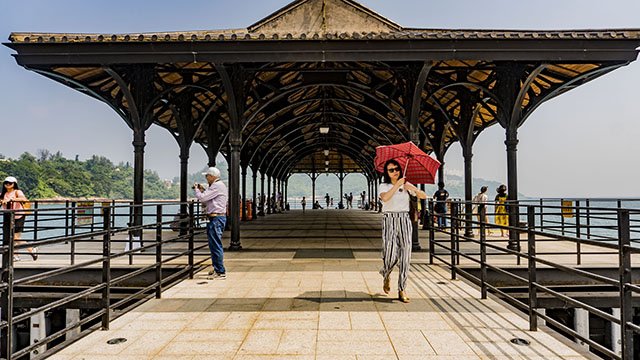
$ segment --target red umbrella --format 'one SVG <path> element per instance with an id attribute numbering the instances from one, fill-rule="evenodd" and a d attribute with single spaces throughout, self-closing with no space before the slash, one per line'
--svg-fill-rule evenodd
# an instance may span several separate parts
<path id="1" fill-rule="evenodd" d="M 405 180 L 413 184 L 434 184 L 436 172 L 440 166 L 440 162 L 427 154 L 412 142 L 408 142 L 399 144 L 376 147 L 376 156 L 374 160 L 376 170 L 382 173 L 385 171 L 384 166 L 387 161 L 392 159 L 397 161 L 402 168 Z"/>

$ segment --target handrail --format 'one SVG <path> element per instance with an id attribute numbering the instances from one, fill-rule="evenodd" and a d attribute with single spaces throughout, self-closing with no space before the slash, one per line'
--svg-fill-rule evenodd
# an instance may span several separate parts
<path id="1" fill-rule="evenodd" d="M 640 326 L 632 323 L 633 313 L 632 293 L 640 293 L 640 285 L 634 284 L 631 277 L 632 255 L 640 253 L 640 246 L 635 245 L 639 239 L 632 239 L 632 235 L 640 232 L 640 209 L 620 208 L 621 202 L 616 199 L 616 208 L 585 206 L 580 205 L 593 203 L 579 199 L 582 203 L 570 206 L 552 205 L 537 200 L 506 203 L 507 215 L 510 207 L 518 207 L 521 221 L 517 224 L 497 225 L 487 222 L 487 217 L 467 213 L 463 210 L 479 204 L 455 200 L 450 200 L 447 214 L 433 214 L 433 200 L 429 200 L 426 222 L 426 226 L 429 231 L 429 264 L 440 261 L 449 267 L 452 280 L 460 273 L 480 287 L 482 298 L 486 298 L 488 292 L 498 294 L 499 298 L 528 312 L 530 330 L 537 330 L 537 319 L 541 318 L 612 359 L 633 359 L 633 333 L 640 333 Z M 539 292 L 568 304 L 573 307 L 584 309 L 589 313 L 622 328 L 622 350 L 620 354 L 580 334 L 550 317 L 537 311 Z M 565 273 L 586 278 L 618 289 L 620 300 L 620 316 L 610 314 L 575 298 L 569 293 L 537 282 L 538 265 L 552 268 Z M 619 259 L 617 278 L 596 273 L 585 268 L 579 268 L 583 255 L 608 254 Z M 525 305 L 511 294 L 487 282 L 487 269 L 494 271 L 528 286 L 529 298 Z M 515 266 L 521 265 L 521 260 L 526 262 L 527 276 L 519 276 L 504 268 L 504 259 L 499 265 L 491 262 L 498 258 L 515 257 Z M 545 251 L 537 246 L 559 241 L 575 245 L 575 251 Z M 573 254 L 577 257 L 575 265 L 560 262 L 550 257 L 559 254 Z M 461 259 L 480 266 L 480 275 L 474 275 L 461 266 Z M 487 238 L 487 230 L 502 230 L 510 233 L 509 238 Z M 440 216 L 449 221 L 449 226 L 442 228 L 437 226 L 433 216 Z M 505 247 L 507 240 L 527 245 L 514 249 Z M 491 259 L 487 259 L 487 248 L 492 250 Z M 584 229 L 589 229 L 590 236 L 586 239 Z M 486 204 L 486 209 L 494 208 L 495 204 Z M 462 243 L 476 245 L 463 247 Z M 553 218 L 563 216 L 563 221 Z M 561 226 L 549 226 L 552 222 Z M 520 235 L 525 235 L 526 239 L 520 239 Z M 585 252 L 586 244 L 591 248 Z M 489 215 L 494 215 L 499 211 L 495 211 Z M 474 234 L 478 231 L 479 239 Z"/>
<path id="2" fill-rule="evenodd" d="M 80 208 L 77 202 L 55 202 L 53 207 L 46 207 L 45 202 L 35 203 L 30 210 L 0 210 L 2 244 L 0 248 L 3 266 L 0 279 L 0 306 L 2 313 L 0 324 L 0 357 L 11 360 L 31 353 L 31 358 L 45 358 L 62 347 L 56 345 L 53 350 L 38 353 L 33 350 L 46 348 L 48 344 L 83 326 L 81 334 L 98 327 L 108 330 L 111 320 L 115 317 L 113 310 L 123 307 L 128 308 L 153 296 L 160 298 L 165 287 L 181 279 L 192 278 L 196 268 L 205 260 L 194 260 L 194 255 L 208 246 L 199 235 L 204 234 L 204 229 L 199 228 L 199 204 L 192 201 L 186 203 L 163 201 L 154 201 L 140 205 L 124 204 L 114 201 L 105 202 L 99 206 Z M 11 329 L 34 316 L 47 311 L 64 308 L 72 302 L 90 296 L 100 300 L 102 308 L 72 324 L 41 339 L 37 343 L 15 348 Z M 102 267 L 102 281 L 84 287 L 80 287 L 71 294 L 65 294 L 43 305 L 18 314 L 13 313 L 14 289 L 50 279 L 76 270 Z M 58 265 L 39 273 L 15 279 L 14 255 L 34 246 L 39 246 L 38 256 L 66 256 L 70 261 L 65 265 Z M 148 271 L 156 273 L 154 281 L 117 300 L 113 300 L 112 290 L 119 284 L 142 274 Z M 128 256 L 130 265 L 137 258 L 145 260 L 138 268 L 113 278 L 111 274 L 117 259 Z M 25 244 L 16 244 L 14 237 L 15 216 L 26 212 L 25 230 L 23 234 L 31 240 Z M 134 226 L 127 221 L 132 208 L 141 208 L 143 220 L 141 225 Z M 181 270 L 168 275 L 161 270 L 167 263 L 182 259 Z M 174 219 L 175 210 L 185 206 L 189 212 Z M 134 246 L 130 234 L 135 233 L 140 234 L 140 246 Z M 86 219 L 91 221 L 84 226 L 77 225 L 77 219 L 88 213 Z M 169 244 L 182 244 L 182 248 L 171 250 L 163 246 Z M 175 236 L 167 236 L 165 231 L 170 229 L 178 231 Z M 76 244 L 85 244 L 83 251 L 77 251 Z M 129 247 L 122 250 L 122 244 Z"/>

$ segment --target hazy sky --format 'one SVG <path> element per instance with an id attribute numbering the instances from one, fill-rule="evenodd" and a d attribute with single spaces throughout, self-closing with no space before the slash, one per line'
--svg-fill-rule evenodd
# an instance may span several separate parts
<path id="1" fill-rule="evenodd" d="M 634 63 L 571 91 L 541 106 L 520 129 L 518 155 L 519 191 L 529 196 L 583 196 L 640 197 L 640 116 L 636 108 L 640 94 L 640 63 Z M 104 155 L 116 162 L 133 160 L 132 133 L 122 120 L 104 104 L 16 65 L 9 48 L 0 47 L 0 116 L 3 134 L 0 153 L 13 158 L 26 151 L 33 153 L 42 148 L 58 151 L 71 158 L 78 154 L 82 160 L 94 154 Z M 85 32 L 108 33 L 243 28 L 287 4 L 288 0 L 224 1 L 217 0 L 179 1 L 111 0 L 107 2 L 80 0 L 32 0 L 4 2 L 0 15 L 0 37 L 7 39 L 11 31 L 46 32 Z M 363 4 L 405 27 L 500 29 L 569 29 L 640 28 L 640 1 L 550 0 L 523 1 L 503 0 L 459 0 L 455 2 L 427 0 L 361 0 Z M 497 125 L 480 134 L 474 150 L 474 177 L 506 182 L 506 156 L 503 130 Z M 179 171 L 178 146 L 166 130 L 154 126 L 148 131 L 145 167 L 157 170 L 162 177 L 173 178 Z M 453 145 L 445 160 L 448 168 L 460 173 L 463 165 L 459 145 Z M 206 162 L 204 151 L 196 144 L 192 149 L 190 172 L 202 168 Z"/>

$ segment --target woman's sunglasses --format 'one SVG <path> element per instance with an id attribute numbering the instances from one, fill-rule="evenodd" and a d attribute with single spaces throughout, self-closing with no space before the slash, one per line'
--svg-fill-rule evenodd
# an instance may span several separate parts
<path id="1" fill-rule="evenodd" d="M 12 182 L 8 182 L 6 181 L 2 183 L 5 185 L 11 184 L 15 184 Z"/>
<path id="2" fill-rule="evenodd" d="M 391 173 L 398 172 L 401 170 L 397 167 L 392 167 L 394 168 L 389 168 L 388 167 L 387 172 Z"/>

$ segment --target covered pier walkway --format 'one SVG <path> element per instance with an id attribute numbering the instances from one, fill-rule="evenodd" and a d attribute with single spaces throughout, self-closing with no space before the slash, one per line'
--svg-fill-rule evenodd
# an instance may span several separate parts
<path id="1" fill-rule="evenodd" d="M 57 353 L 51 359 L 376 359 L 577 359 L 589 356 L 554 335 L 543 327 L 537 332 L 528 332 L 528 321 L 514 310 L 492 299 L 480 300 L 479 290 L 461 280 L 451 281 L 447 269 L 439 265 L 428 265 L 428 253 L 414 253 L 408 288 L 412 303 L 404 304 L 383 293 L 379 269 L 380 214 L 357 210 L 314 210 L 305 212 L 293 211 L 243 224 L 242 241 L 244 251 L 226 253 L 227 280 L 207 280 L 207 269 L 163 292 L 162 299 L 153 299 L 113 321 L 109 331 L 97 331 Z M 527 347 L 510 342 L 514 337 L 531 341 Z M 110 346 L 107 340 L 126 337 L 126 342 Z M 396 286 L 392 280 L 392 296 Z"/>

